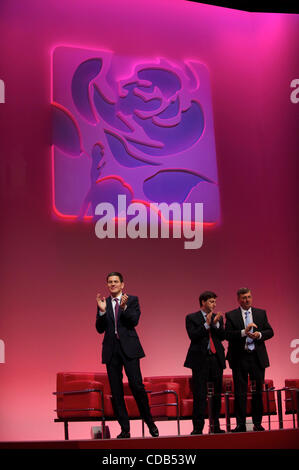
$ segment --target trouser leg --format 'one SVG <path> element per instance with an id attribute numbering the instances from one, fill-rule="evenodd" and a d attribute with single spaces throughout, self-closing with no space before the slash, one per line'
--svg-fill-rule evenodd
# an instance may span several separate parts
<path id="1" fill-rule="evenodd" d="M 237 424 L 242 426 L 246 424 L 246 412 L 247 398 L 248 376 L 248 369 L 245 363 L 238 367 L 233 369 L 234 393 L 234 400 L 235 412 Z"/>
<path id="2" fill-rule="evenodd" d="M 131 390 L 137 404 L 140 414 L 141 418 L 148 424 L 152 423 L 153 419 L 150 410 L 148 396 L 145 390 L 142 378 L 140 367 L 140 362 L 139 358 L 129 359 L 125 357 L 124 364 L 125 370 Z"/>
<path id="3" fill-rule="evenodd" d="M 123 431 L 130 431 L 130 425 L 127 411 L 124 398 L 123 381 L 123 377 L 122 368 L 123 366 L 121 357 L 116 352 L 113 356 L 109 364 L 106 365 L 112 396 L 112 403 L 115 415 Z"/>
<path id="4" fill-rule="evenodd" d="M 252 396 L 252 415 L 253 423 L 259 425 L 261 424 L 263 413 L 263 397 L 262 393 L 265 373 L 265 369 L 260 367 L 256 354 L 252 354 L 251 366 L 249 370 L 249 374 L 251 382 L 255 382 L 255 386 L 253 387 Z"/>
<path id="5" fill-rule="evenodd" d="M 198 430 L 202 430 L 204 426 L 205 413 L 206 407 L 207 388 L 208 368 L 206 367 L 202 367 L 200 368 L 192 369 L 192 381 L 193 403 L 193 411 L 192 415 L 193 427 Z"/>
<path id="6" fill-rule="evenodd" d="M 219 426 L 219 419 L 221 407 L 221 399 L 222 385 L 223 369 L 220 365 L 218 360 L 216 356 L 210 356 L 209 361 L 209 372 L 208 381 L 213 383 L 214 393 L 212 401 L 212 416 L 214 428 Z"/>

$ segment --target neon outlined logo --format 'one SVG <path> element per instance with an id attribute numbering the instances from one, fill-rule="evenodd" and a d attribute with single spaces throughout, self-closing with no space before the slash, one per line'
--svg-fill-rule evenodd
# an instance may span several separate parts
<path id="1" fill-rule="evenodd" d="M 53 133 L 52 159 L 53 211 L 59 217 L 72 220 L 95 219 L 95 208 L 102 203 L 113 205 L 117 213 L 118 195 L 126 197 L 128 205 L 138 203 L 147 206 L 155 203 L 180 204 L 182 214 L 184 204 L 204 203 L 204 223 L 212 225 L 220 222 L 220 206 L 211 94 L 208 68 L 196 59 L 175 60 L 167 58 L 122 56 L 112 51 L 87 49 L 69 46 L 56 46 L 52 52 L 52 87 Z"/>

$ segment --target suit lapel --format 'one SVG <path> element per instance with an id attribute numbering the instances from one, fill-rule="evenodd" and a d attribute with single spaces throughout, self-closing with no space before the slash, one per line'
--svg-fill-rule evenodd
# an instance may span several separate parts
<path id="1" fill-rule="evenodd" d="M 204 317 L 201 311 L 198 311 L 197 314 L 197 318 L 199 322 L 200 323 L 204 324 L 205 320 L 204 321 Z"/>
<path id="2" fill-rule="evenodd" d="M 257 324 L 257 313 L 255 308 L 252 308 L 252 317 L 253 323 Z"/>
<path id="3" fill-rule="evenodd" d="M 239 307 L 238 310 L 238 317 L 239 325 L 241 330 L 245 328 L 245 325 L 241 309 L 241 307 Z"/>
<path id="4" fill-rule="evenodd" d="M 112 300 L 111 297 L 108 297 L 106 301 L 107 303 L 107 310 L 108 314 L 113 322 L 114 324 L 114 316 L 112 304 Z"/>

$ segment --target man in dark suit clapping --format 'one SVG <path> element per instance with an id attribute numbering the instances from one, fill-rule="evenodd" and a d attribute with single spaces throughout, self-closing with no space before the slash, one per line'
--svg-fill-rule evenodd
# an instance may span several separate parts
<path id="1" fill-rule="evenodd" d="M 222 379 L 225 366 L 225 356 L 222 342 L 225 336 L 223 324 L 223 319 L 220 313 L 214 314 L 213 312 L 216 306 L 216 300 L 217 296 L 214 292 L 206 291 L 199 296 L 200 310 L 186 316 L 186 330 L 191 341 L 184 366 L 192 369 L 193 405 L 193 430 L 190 434 L 202 434 L 204 423 L 206 405 L 207 387 L 209 382 L 213 383 L 214 387 L 214 394 L 212 408 L 212 428 L 209 432 L 220 433 L 225 432 L 220 429 L 219 418 L 221 403 Z"/>
<path id="2" fill-rule="evenodd" d="M 106 364 L 107 371 L 112 395 L 112 401 L 115 414 L 121 427 L 121 433 L 116 437 L 121 438 L 130 438 L 130 424 L 124 398 L 123 384 L 122 380 L 123 376 L 122 371 L 124 367 L 132 393 L 136 401 L 141 417 L 146 423 L 152 436 L 157 437 L 159 433 L 151 415 L 147 394 L 144 387 L 140 367 L 140 358 L 146 356 L 144 352 L 135 329 L 138 323 L 141 312 L 139 306 L 138 297 L 123 293 L 124 286 L 123 277 L 119 272 L 112 272 L 107 277 L 107 284 L 110 295 L 107 299 L 101 295 L 97 294 L 97 305 L 96 328 L 99 333 L 105 333 L 102 346 L 102 362 Z"/>
<path id="3" fill-rule="evenodd" d="M 263 412 L 262 391 L 265 374 L 265 368 L 269 366 L 269 361 L 265 341 L 271 338 L 274 334 L 272 328 L 269 324 L 265 310 L 252 307 L 252 295 L 250 289 L 246 288 L 240 288 L 237 293 L 237 297 L 240 307 L 227 313 L 226 314 L 226 324 L 225 328 L 226 338 L 229 343 L 227 357 L 228 361 L 233 373 L 235 404 L 235 409 L 237 421 L 237 426 L 232 432 L 246 432 L 246 412 L 247 396 L 248 376 L 255 385 L 255 389 L 252 395 L 252 415 L 255 431 L 263 431 L 264 429 L 261 424 Z"/>

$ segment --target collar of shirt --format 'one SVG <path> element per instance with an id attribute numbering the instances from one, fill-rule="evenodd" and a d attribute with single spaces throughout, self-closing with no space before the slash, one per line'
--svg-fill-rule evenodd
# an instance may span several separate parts
<path id="1" fill-rule="evenodd" d="M 251 307 L 247 310 L 246 310 L 241 307 L 240 306 L 242 314 L 243 315 L 245 315 L 246 312 L 249 312 L 252 316 L 252 312 Z"/>

